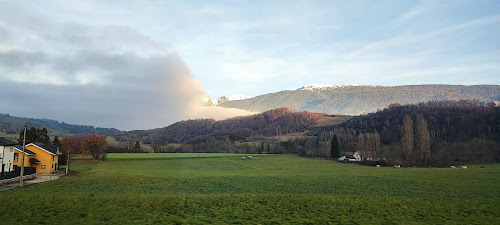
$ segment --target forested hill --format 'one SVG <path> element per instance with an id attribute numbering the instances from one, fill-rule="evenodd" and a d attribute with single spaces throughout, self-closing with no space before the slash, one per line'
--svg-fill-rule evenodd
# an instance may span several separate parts
<path id="1" fill-rule="evenodd" d="M 379 112 L 357 117 L 337 126 L 333 130 L 324 131 L 318 136 L 319 141 L 331 140 L 334 134 L 338 137 L 341 151 L 359 151 L 367 157 L 384 158 L 393 163 L 407 165 L 443 166 L 458 165 L 466 163 L 477 163 L 500 162 L 500 108 L 495 106 L 494 102 L 486 103 L 475 101 L 463 100 L 461 101 L 448 101 L 432 102 L 401 106 L 394 105 Z"/>
<path id="2" fill-rule="evenodd" d="M 0 113 L 0 132 L 3 132 L 7 134 L 18 134 L 22 130 L 25 123 L 28 123 L 28 127 L 47 128 L 50 136 L 68 136 L 79 135 L 96 134 L 100 134 L 108 136 L 116 136 L 123 132 L 113 128 L 101 128 L 92 126 L 78 125 L 69 124 L 62 122 L 62 123 L 55 120 L 47 119 L 41 119 L 27 118 L 11 116 L 7 114 Z"/>
<path id="3" fill-rule="evenodd" d="M 220 106 L 230 108 L 236 108 L 261 112 L 280 107 L 287 107 L 298 110 L 307 110 L 313 112 L 332 114 L 355 115 L 370 113 L 387 107 L 392 103 L 398 103 L 402 105 L 431 101 L 471 99 L 487 102 L 492 101 L 500 101 L 500 85 L 475 85 L 471 86 L 455 85 L 419 85 L 387 87 L 381 86 L 357 86 L 348 85 L 344 86 L 314 88 L 302 88 L 292 91 L 282 91 L 263 95 L 243 100 L 231 101 L 220 104 Z"/>
<path id="4" fill-rule="evenodd" d="M 118 141 L 127 138 L 131 138 L 130 134 L 134 134 L 134 138 L 138 139 L 147 144 L 164 145 L 170 143 L 175 143 L 194 144 L 220 142 L 234 143 L 236 141 L 243 141 L 252 138 L 257 139 L 260 137 L 273 136 L 301 131 L 317 122 L 324 115 L 305 111 L 299 112 L 286 108 L 278 108 L 262 113 L 243 117 L 239 117 L 218 121 L 211 119 L 204 119 L 181 121 L 167 127 L 163 128 L 130 132 L 128 137 L 119 137 Z"/>

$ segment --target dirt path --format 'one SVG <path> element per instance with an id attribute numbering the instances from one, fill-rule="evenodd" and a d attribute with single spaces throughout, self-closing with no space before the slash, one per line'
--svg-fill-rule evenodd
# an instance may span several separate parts
<path id="1" fill-rule="evenodd" d="M 56 180 L 65 175 L 64 171 L 57 171 L 56 173 L 52 174 L 37 174 L 35 179 L 23 181 L 25 186 L 37 183 L 44 182 L 52 180 Z M 0 191 L 10 190 L 19 186 L 19 181 L 16 182 L 7 184 L 0 184 Z"/>

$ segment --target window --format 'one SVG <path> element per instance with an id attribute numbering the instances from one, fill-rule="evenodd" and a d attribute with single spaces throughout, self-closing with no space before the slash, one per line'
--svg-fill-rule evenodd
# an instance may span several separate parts
<path id="1" fill-rule="evenodd" d="M 41 169 L 45 169 L 46 167 L 46 165 L 41 165 Z"/>
<path id="2" fill-rule="evenodd" d="M 14 153 L 14 162 L 17 162 L 19 157 L 19 153 Z"/>
<path id="3" fill-rule="evenodd" d="M 54 168 L 54 164 L 52 164 L 52 168 Z"/>
<path id="4" fill-rule="evenodd" d="M 54 156 L 52 156 L 52 161 L 54 161 Z"/>

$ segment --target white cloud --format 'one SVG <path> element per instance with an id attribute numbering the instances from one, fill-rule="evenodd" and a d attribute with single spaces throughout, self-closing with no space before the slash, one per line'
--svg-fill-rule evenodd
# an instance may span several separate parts
<path id="1" fill-rule="evenodd" d="M 201 82 L 193 78 L 187 66 L 168 44 L 153 39 L 128 26 L 118 25 L 89 25 L 78 22 L 65 22 L 53 21 L 35 13 L 22 12 L 21 16 L 13 12 L 5 13 L 0 9 L 1 33 L 10 34 L 10 38 L 2 38 L 2 47 L 0 51 L 0 105 L 10 105 L 7 113 L 20 116 L 52 118 L 70 123 L 85 124 L 123 129 L 145 129 L 165 126 L 183 119 L 188 119 L 194 116 L 212 117 L 220 119 L 230 116 L 249 114 L 242 110 L 206 109 L 201 106 L 199 100 L 205 94 Z M 41 21 L 37 26 L 33 26 L 34 21 Z M 38 108 L 43 109 L 34 111 L 28 108 Z M 8 16 L 16 14 L 13 18 Z"/>
<path id="2" fill-rule="evenodd" d="M 449 26 L 435 31 L 431 31 L 423 33 L 414 34 L 410 33 L 405 33 L 394 36 L 387 39 L 376 41 L 366 44 L 355 50 L 348 53 L 349 54 L 344 55 L 349 58 L 359 56 L 365 56 L 373 54 L 386 53 L 391 50 L 391 48 L 407 45 L 426 43 L 430 39 L 434 38 L 439 35 L 444 35 L 444 34 L 462 29 L 466 29 L 484 25 L 496 23 L 500 23 L 500 16 L 493 16 L 491 17 L 485 17 L 468 21 L 463 23 Z"/>
<path id="3" fill-rule="evenodd" d="M 412 8 L 408 11 L 399 16 L 395 19 L 395 23 L 398 24 L 402 24 L 423 14 L 428 10 L 428 7 L 426 3 L 422 3 L 422 2 L 416 6 Z"/>
<path id="4" fill-rule="evenodd" d="M 343 26 L 341 25 L 320 25 L 315 27 L 317 28 L 315 29 L 322 30 L 338 30 L 342 29 Z"/>
<path id="5" fill-rule="evenodd" d="M 392 79 L 411 78 L 418 77 L 422 78 L 423 77 L 430 77 L 441 76 L 439 77 L 454 75 L 475 73 L 487 71 L 500 71 L 500 66 L 493 64 L 486 64 L 482 65 L 468 65 L 464 66 L 444 67 L 436 68 L 432 69 L 428 69 L 413 71 L 392 75 L 389 77 Z"/>

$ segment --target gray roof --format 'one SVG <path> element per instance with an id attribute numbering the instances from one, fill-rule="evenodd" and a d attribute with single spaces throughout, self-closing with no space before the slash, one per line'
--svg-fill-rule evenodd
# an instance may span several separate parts
<path id="1" fill-rule="evenodd" d="M 27 149 L 25 149 L 25 153 L 28 154 L 37 154 Z M 15 145 L 14 147 L 20 150 L 21 152 L 23 148 L 21 145 L 20 145 Z"/>
<path id="2" fill-rule="evenodd" d="M 30 158 L 29 161 L 33 163 L 39 164 L 42 162 L 38 160 L 39 159 L 34 158 Z"/>
<path id="3" fill-rule="evenodd" d="M 46 144 L 39 142 L 34 142 L 36 143 L 32 143 L 34 144 L 53 154 L 58 154 L 58 147 L 53 145 Z"/>
<path id="4" fill-rule="evenodd" d="M 16 143 L 2 138 L 0 138 L 0 146 L 12 146 L 16 145 Z"/>

